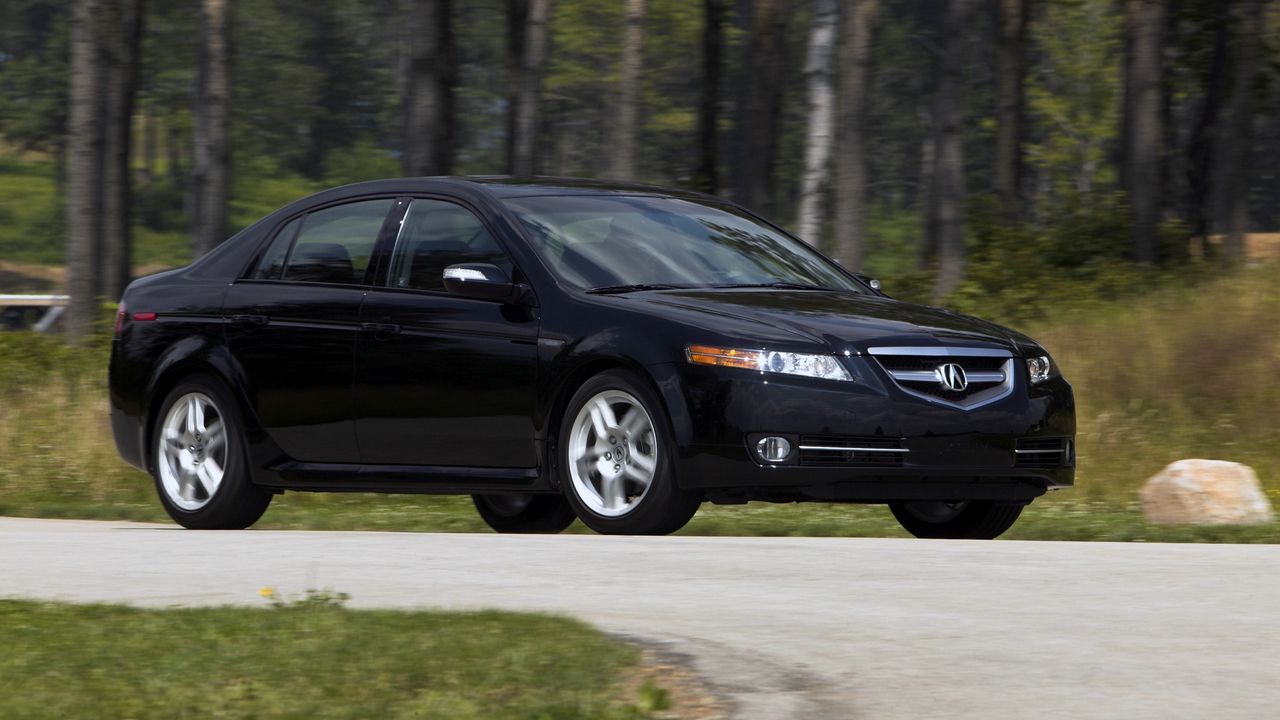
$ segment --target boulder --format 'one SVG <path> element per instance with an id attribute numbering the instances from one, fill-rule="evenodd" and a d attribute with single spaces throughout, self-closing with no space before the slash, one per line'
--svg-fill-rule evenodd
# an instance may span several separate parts
<path id="1" fill-rule="evenodd" d="M 1273 519 L 1271 505 L 1264 493 L 1253 469 L 1240 463 L 1199 459 L 1187 459 L 1172 463 L 1147 481 L 1138 492 L 1147 522 L 1155 524 L 1191 524 L 1208 525 L 1269 523 Z"/>

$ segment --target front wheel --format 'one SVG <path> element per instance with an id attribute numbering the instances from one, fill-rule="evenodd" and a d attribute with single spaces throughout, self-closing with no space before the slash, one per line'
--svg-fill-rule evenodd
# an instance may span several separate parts
<path id="1" fill-rule="evenodd" d="M 473 502 L 481 518 L 495 531 L 501 533 L 517 533 L 556 534 L 567 528 L 577 517 L 563 496 L 520 493 L 505 494 L 473 495 Z"/>
<path id="2" fill-rule="evenodd" d="M 1023 505 L 990 501 L 971 500 L 967 501 L 913 501 L 889 504 L 891 511 L 903 528 L 918 538 L 941 539 L 994 539 L 1009 529 L 1020 515 Z"/>
<path id="3" fill-rule="evenodd" d="M 610 534 L 657 535 L 672 533 L 685 525 L 699 509 L 701 494 L 679 488 L 676 481 L 669 424 L 661 402 L 645 382 L 633 373 L 619 370 L 602 373 L 585 382 L 569 402 L 560 434 L 559 459 L 565 496 L 583 523 L 599 533 Z"/>

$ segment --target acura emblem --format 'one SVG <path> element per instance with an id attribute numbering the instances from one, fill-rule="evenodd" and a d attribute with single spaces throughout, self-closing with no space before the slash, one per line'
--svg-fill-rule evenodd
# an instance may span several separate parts
<path id="1" fill-rule="evenodd" d="M 955 363 L 947 363 L 938 367 L 935 372 L 939 382 L 944 388 L 953 392 L 960 392 L 965 390 L 968 385 L 967 377 L 963 367 Z"/>

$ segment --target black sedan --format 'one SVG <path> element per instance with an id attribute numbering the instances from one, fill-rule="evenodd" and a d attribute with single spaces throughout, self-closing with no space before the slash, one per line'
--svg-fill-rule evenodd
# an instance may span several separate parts
<path id="1" fill-rule="evenodd" d="M 190 528 L 247 528 L 284 490 L 470 494 L 486 523 L 502 532 L 559 532 L 577 518 L 600 533 L 667 534 L 685 525 L 702 502 L 797 501 L 885 503 L 909 532 L 922 537 L 993 538 L 1008 529 L 1031 499 L 1073 483 L 1075 422 L 1072 390 L 1042 346 L 1016 332 L 971 317 L 894 300 L 769 222 L 729 202 L 695 193 L 589 181 L 419 178 L 367 182 L 321 192 L 269 215 L 187 267 L 137 280 L 126 291 L 117 318 L 110 368 L 111 422 L 121 456 L 154 476 L 161 502 L 177 523 Z"/>

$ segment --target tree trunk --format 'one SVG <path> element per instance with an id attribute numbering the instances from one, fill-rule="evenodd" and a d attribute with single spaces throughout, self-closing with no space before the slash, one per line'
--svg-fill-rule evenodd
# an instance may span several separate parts
<path id="1" fill-rule="evenodd" d="M 620 180 L 635 180 L 637 172 L 636 163 L 636 150 L 638 138 L 641 92 L 644 25 L 646 10 L 646 0 L 625 0 L 625 23 L 621 63 L 621 84 L 610 171 L 610 177 Z"/>
<path id="2" fill-rule="evenodd" d="M 878 0 L 854 0 L 845 7 L 844 27 L 839 52 L 840 79 L 836 192 L 836 258 L 846 269 L 860 271 L 865 250 L 865 209 L 867 188 L 865 143 L 863 118 L 866 112 L 868 91 L 868 68 L 871 55 L 871 40 Z"/>
<path id="3" fill-rule="evenodd" d="M 804 73 L 807 82 L 808 106 L 804 168 L 796 224 L 798 236 L 816 246 L 822 245 L 823 227 L 826 216 L 824 201 L 829 181 L 834 117 L 833 70 L 833 56 L 837 42 L 838 8 L 836 0 L 813 0 L 810 35 Z"/>
<path id="4" fill-rule="evenodd" d="M 1249 215 L 1249 170 L 1252 164 L 1249 160 L 1252 143 L 1256 84 L 1259 63 L 1261 27 L 1264 21 L 1262 0 L 1237 0 L 1232 9 L 1232 21 L 1235 27 L 1235 35 L 1231 98 L 1224 135 L 1223 159 L 1228 171 L 1223 181 L 1225 191 L 1227 236 L 1225 250 L 1228 257 L 1236 261 L 1245 259 L 1245 235 L 1248 231 Z"/>
<path id="5" fill-rule="evenodd" d="M 770 215 L 774 208 L 774 166 L 778 150 L 782 93 L 784 80 L 786 23 L 788 15 L 782 7 L 784 0 L 756 0 L 753 5 L 746 49 L 745 66 L 747 76 L 744 108 L 738 111 L 742 129 L 736 175 L 733 179 L 734 199 L 741 204 Z"/>
<path id="6" fill-rule="evenodd" d="M 66 228 L 67 238 L 67 291 L 70 296 L 66 327 L 69 336 L 78 341 L 91 333 L 97 312 L 98 274 L 100 251 L 99 223 L 101 204 L 100 188 L 102 140 L 99 125 L 102 94 L 99 70 L 97 41 L 101 12 L 99 0 L 75 0 L 71 12 L 69 29 L 70 63 L 68 120 Z"/>
<path id="7" fill-rule="evenodd" d="M 703 63 L 703 74 L 698 115 L 699 159 L 693 184 L 697 190 L 713 194 L 717 192 L 719 184 L 718 134 L 722 55 L 725 0 L 704 0 Z"/>
<path id="8" fill-rule="evenodd" d="M 509 28 L 509 51 L 512 56 L 510 64 L 513 70 L 510 89 L 511 99 L 508 118 L 508 173 L 519 176 L 533 175 L 538 171 L 537 140 L 540 117 L 539 108 L 539 93 L 546 53 L 550 0 L 511 0 L 509 7 L 509 20 L 519 25 Z"/>
<path id="9" fill-rule="evenodd" d="M 1023 129 L 1026 34 L 1029 3 L 1025 0 L 997 0 L 997 51 L 996 62 L 997 122 L 995 156 L 995 191 L 1000 197 L 1007 217 L 1011 219 L 1019 217 L 1021 212 L 1022 142 Z"/>
<path id="10" fill-rule="evenodd" d="M 1126 19 L 1130 50 L 1127 94 L 1128 102 L 1126 123 L 1125 176 L 1132 211 L 1133 229 L 1133 259 L 1139 263 L 1154 264 L 1157 260 L 1156 244 L 1161 196 L 1160 147 L 1163 136 L 1161 112 L 1161 44 L 1164 22 L 1164 0 L 1126 0 Z"/>
<path id="11" fill-rule="evenodd" d="M 406 80 L 404 127 L 404 171 L 408 176 L 444 175 L 450 173 L 454 130 L 453 123 L 453 89 L 452 0 L 413 0 L 408 18 L 409 36 L 408 76 Z"/>
<path id="12" fill-rule="evenodd" d="M 104 68 L 105 111 L 103 117 L 104 146 L 102 191 L 103 195 L 102 220 L 103 251 L 101 269 L 103 294 L 110 299 L 120 299 L 131 278 L 131 213 L 132 177 L 130 171 L 132 139 L 132 122 L 137 85 L 138 58 L 143 16 L 141 0 L 112 0 L 103 18 L 103 27 L 100 37 L 108 58 Z"/>
<path id="13" fill-rule="evenodd" d="M 964 277 L 965 253 L 962 214 L 965 194 L 962 128 L 961 84 L 963 79 L 965 41 L 963 35 L 970 19 L 973 0 L 948 0 L 942 34 L 941 68 L 934 102 L 935 161 L 930 193 L 932 245 L 938 249 L 938 270 L 933 296 L 939 299 L 955 291 Z"/>
<path id="14" fill-rule="evenodd" d="M 145 194 L 149 192 L 157 179 L 159 140 L 159 123 L 154 109 L 149 108 L 143 111 L 142 171 L 141 176 Z"/>
<path id="15" fill-rule="evenodd" d="M 517 131 L 520 103 L 520 94 L 523 82 L 524 52 L 526 29 L 530 0 L 507 0 L 506 9 L 506 35 L 507 95 L 506 122 L 505 158 L 506 172 L 510 175 L 516 175 L 515 166 Z"/>
<path id="16" fill-rule="evenodd" d="M 198 57 L 192 178 L 193 252 L 197 258 L 211 250 L 226 239 L 229 189 L 229 124 L 232 0 L 202 0 L 201 39 Z"/>
<path id="17" fill-rule="evenodd" d="M 1213 204 L 1220 191 L 1213 180 L 1219 165 L 1215 158 L 1222 142 L 1220 122 L 1223 89 L 1227 83 L 1228 25 L 1228 7 L 1217 6 L 1213 20 L 1214 48 L 1208 71 L 1202 81 L 1202 94 L 1200 112 L 1192 129 L 1187 156 L 1187 185 L 1189 212 L 1193 235 L 1200 239 L 1202 250 L 1207 255 L 1212 254 L 1214 248 L 1206 241 L 1213 229 Z"/>
<path id="18" fill-rule="evenodd" d="M 172 114 L 168 114 L 165 118 L 164 125 L 164 133 L 168 181 L 173 190 L 181 190 L 188 187 L 189 179 L 186 175 L 188 169 L 184 167 L 183 148 L 187 146 L 188 138 L 180 131 Z M 182 196 L 187 204 L 183 211 L 190 215 L 194 215 L 193 197 L 190 192 L 183 192 Z"/>

